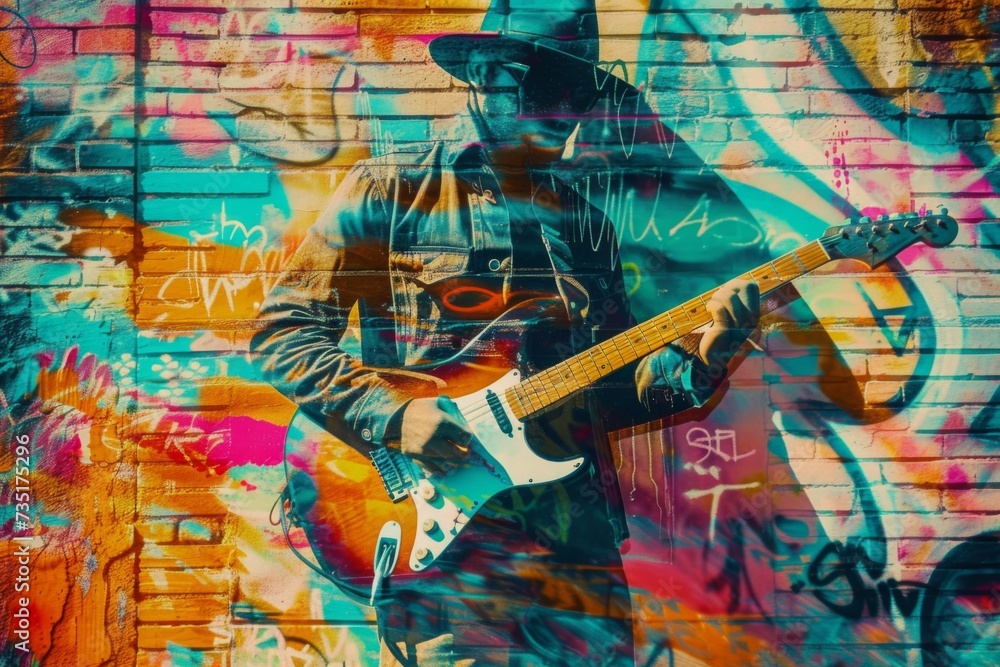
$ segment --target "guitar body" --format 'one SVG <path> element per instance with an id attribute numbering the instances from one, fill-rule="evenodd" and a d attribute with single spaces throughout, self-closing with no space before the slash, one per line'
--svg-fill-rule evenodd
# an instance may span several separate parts
<path id="1" fill-rule="evenodd" d="M 392 590 L 423 577 L 440 554 L 457 538 L 472 517 L 494 496 L 513 487 L 550 483 L 564 478 L 581 468 L 586 458 L 580 456 L 557 462 L 539 456 L 529 445 L 524 424 L 513 415 L 504 392 L 524 378 L 516 360 L 526 322 L 539 317 L 539 304 L 523 305 L 499 317 L 453 358 L 430 367 L 384 373 L 386 381 L 405 389 L 414 398 L 450 396 L 475 435 L 467 456 L 452 471 L 429 476 L 407 457 L 390 448 L 375 447 L 369 454 L 342 441 L 300 410 L 287 430 L 285 455 L 291 493 L 293 521 L 304 529 L 315 555 L 340 583 L 371 592 L 372 602 L 390 572 Z"/>

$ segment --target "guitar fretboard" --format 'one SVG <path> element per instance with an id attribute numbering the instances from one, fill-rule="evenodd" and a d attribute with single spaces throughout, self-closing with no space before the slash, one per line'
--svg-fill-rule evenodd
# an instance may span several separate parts
<path id="1" fill-rule="evenodd" d="M 659 349 L 712 321 L 706 305 L 716 291 L 712 290 L 702 294 L 522 381 L 506 390 L 506 397 L 517 419 L 523 419 L 592 384 L 604 377 L 654 351 Z M 830 261 L 830 257 L 819 241 L 815 241 L 741 275 L 741 279 L 756 281 L 761 294 L 772 291 Z"/>

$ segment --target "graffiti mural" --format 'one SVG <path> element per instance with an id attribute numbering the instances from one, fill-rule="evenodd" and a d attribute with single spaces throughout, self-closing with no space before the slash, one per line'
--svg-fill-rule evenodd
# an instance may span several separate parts
<path id="1" fill-rule="evenodd" d="M 0 0 L 0 663 L 14 665 L 893 665 L 1000 665 L 1000 533 L 998 475 L 1000 319 L 996 72 L 1000 10 L 993 2 L 754 0 Z"/>

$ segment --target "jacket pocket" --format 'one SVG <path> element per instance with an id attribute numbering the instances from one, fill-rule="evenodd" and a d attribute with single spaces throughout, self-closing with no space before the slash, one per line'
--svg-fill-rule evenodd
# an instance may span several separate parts
<path id="1" fill-rule="evenodd" d="M 394 301 L 399 338 L 400 357 L 408 365 L 430 360 L 431 356 L 439 356 L 443 352 L 449 355 L 444 323 L 447 317 L 442 307 L 448 297 L 448 290 L 455 282 L 466 274 L 470 258 L 471 249 L 461 248 L 425 247 L 402 252 L 394 252 L 390 257 L 390 269 L 393 281 Z"/>

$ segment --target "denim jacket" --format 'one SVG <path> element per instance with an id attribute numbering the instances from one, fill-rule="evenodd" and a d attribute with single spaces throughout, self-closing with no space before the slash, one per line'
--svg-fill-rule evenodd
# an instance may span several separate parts
<path id="1" fill-rule="evenodd" d="M 528 217 L 538 221 L 553 270 L 556 289 L 571 325 L 568 352 L 577 353 L 633 325 L 622 274 L 615 231 L 610 219 L 552 174 L 533 174 L 534 191 L 530 202 L 507 201 L 482 148 L 472 145 L 452 157 L 443 143 L 424 152 L 388 155 L 359 162 L 339 186 L 329 207 L 311 228 L 268 297 L 262 311 L 263 329 L 254 336 L 251 349 L 262 358 L 267 379 L 314 418 L 325 420 L 328 430 L 362 450 L 385 443 L 398 430 L 401 410 L 410 397 L 386 381 L 379 369 L 415 367 L 454 352 L 432 288 L 454 278 L 489 277 L 507 288 L 513 279 L 511 226 Z M 706 369 L 682 350 L 670 348 L 656 357 L 658 382 L 642 397 L 636 391 L 635 364 L 602 381 L 597 411 L 605 422 L 593 431 L 599 437 L 610 428 L 647 422 L 709 398 L 711 387 L 694 391 L 692 377 Z M 598 451 L 598 467 L 605 480 L 615 470 L 606 451 Z"/>

